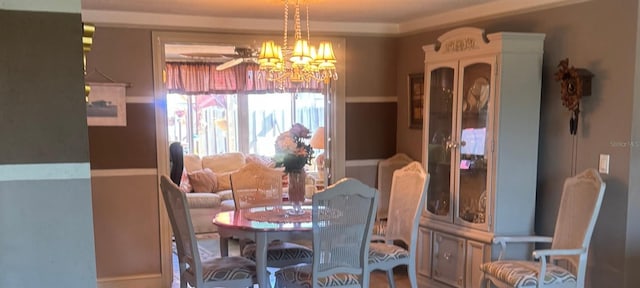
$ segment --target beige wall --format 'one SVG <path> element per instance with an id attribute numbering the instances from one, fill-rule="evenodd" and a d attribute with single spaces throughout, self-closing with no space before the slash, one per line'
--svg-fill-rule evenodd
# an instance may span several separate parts
<path id="1" fill-rule="evenodd" d="M 376 159 L 385 159 L 396 153 L 396 135 L 397 107 L 395 100 L 400 97 L 396 94 L 397 54 L 397 48 L 396 39 L 391 37 L 353 37 L 346 37 L 347 46 L 346 65 L 346 100 L 346 163 L 345 176 L 355 178 L 375 188 L 377 178 L 376 171 L 377 163 Z"/>
<path id="2" fill-rule="evenodd" d="M 627 211 L 628 197 L 639 193 L 637 185 L 630 190 L 629 179 L 639 172 L 630 171 L 630 148 L 637 154 L 640 147 L 615 147 L 612 142 L 627 143 L 640 140 L 637 133 L 631 135 L 632 108 L 638 105 L 638 96 L 634 96 L 634 82 L 636 54 L 636 38 L 638 2 L 627 0 L 596 0 L 582 4 L 489 21 L 467 24 L 484 29 L 489 33 L 503 31 L 546 33 L 544 53 L 537 201 L 536 232 L 550 236 L 553 231 L 563 179 L 571 175 L 571 154 L 577 155 L 576 171 L 598 166 L 598 154 L 611 154 L 610 174 L 603 176 L 607 182 L 607 189 L 600 216 L 593 235 L 589 265 L 588 287 L 625 287 L 623 283 L 625 270 L 629 278 L 633 272 L 632 267 L 625 267 L 625 259 L 637 262 L 640 255 L 627 255 L 625 249 L 639 254 L 640 239 L 630 237 L 639 228 L 629 225 L 629 236 L 627 234 L 627 221 L 638 222 L 628 217 L 632 211 Z M 568 57 L 573 66 L 588 69 L 594 73 L 592 95 L 582 101 L 579 129 L 575 147 L 568 129 L 569 112 L 561 105 L 559 87 L 553 75 L 560 60 Z M 435 42 L 438 35 L 450 28 L 404 37 L 399 41 L 398 79 L 420 68 L 424 59 L 420 46 Z M 398 138 L 398 150 L 415 157 L 421 154 L 420 135 L 404 128 L 406 101 L 399 101 Z M 398 85 L 398 95 L 406 93 L 404 85 Z M 633 166 L 638 167 L 636 155 Z M 636 287 L 629 282 L 627 287 Z"/>
<path id="3" fill-rule="evenodd" d="M 627 210 L 628 198 L 640 192 L 629 188 L 632 165 L 638 166 L 638 147 L 632 148 L 612 147 L 611 141 L 639 141 L 636 124 L 635 134 L 631 134 L 632 108 L 638 109 L 638 100 L 633 102 L 636 48 L 637 1 L 625 0 L 595 0 L 582 4 L 489 21 L 469 24 L 489 31 L 546 32 L 541 115 L 536 231 L 541 234 L 552 235 L 562 181 L 571 173 L 571 156 L 574 151 L 578 160 L 575 167 L 578 171 L 597 166 L 598 153 L 611 154 L 611 174 L 605 177 L 608 187 L 601 214 L 594 234 L 589 269 L 589 287 L 623 287 L 623 272 L 637 266 L 625 266 L 625 260 L 632 265 L 639 257 L 624 252 L 640 250 L 635 244 L 640 242 L 632 237 L 638 228 L 633 227 L 631 219 L 627 226 L 627 217 L 632 215 Z M 381 104 L 388 109 L 397 109 L 396 132 L 391 128 L 373 132 L 360 124 L 378 120 L 379 113 L 351 112 L 359 121 L 347 123 L 347 147 L 385 143 L 389 139 L 396 139 L 396 149 L 375 147 L 362 155 L 346 154 L 348 160 L 384 158 L 397 151 L 406 153 L 414 159 L 421 159 L 421 130 L 408 129 L 406 80 L 408 74 L 422 71 L 424 58 L 421 45 L 435 43 L 436 37 L 453 27 L 398 38 L 382 37 L 346 37 L 347 71 L 345 75 L 348 111 L 366 111 L 362 105 L 379 105 L 348 100 L 358 97 L 397 97 L 397 103 Z M 127 96 L 152 96 L 150 30 L 98 27 L 89 61 L 108 75 L 120 81 L 132 82 L 133 88 L 127 90 Z M 591 70 L 595 75 L 593 83 L 593 95 L 583 101 L 580 127 L 575 148 L 567 127 L 568 113 L 560 104 L 558 84 L 553 78 L 557 63 L 568 56 L 571 64 Z M 111 127 L 96 133 L 91 127 L 90 134 L 91 147 L 103 145 L 105 155 L 92 155 L 91 162 L 107 155 L 128 155 L 121 148 L 108 150 L 110 137 L 115 141 L 124 141 L 133 136 L 121 137 Z M 99 275 L 128 275 L 142 268 L 133 268 L 129 271 L 117 271 L 106 264 L 113 260 L 99 257 L 97 261 Z M 358 177 L 368 183 L 374 181 L 372 167 L 356 166 L 347 169 L 347 174 Z M 127 194 L 110 195 L 112 204 L 102 203 L 101 211 L 110 211 L 116 206 L 131 200 Z M 118 237 L 109 233 L 100 233 L 104 247 L 97 247 L 96 251 L 115 249 L 108 237 Z M 148 241 L 154 245 L 158 242 L 157 235 L 138 235 L 131 243 Z M 105 214 L 94 219 L 96 227 L 106 226 L 114 222 Z M 155 164 L 148 164 L 138 167 L 124 160 L 122 165 L 109 166 L 123 168 L 156 168 Z M 142 229 L 148 222 L 132 219 L 127 229 Z M 157 254 L 131 250 L 135 257 L 155 257 Z M 141 133 L 152 133 L 150 122 L 135 129 Z M 155 135 L 146 135 L 137 140 L 147 143 Z M 157 217 L 157 211 L 149 209 L 144 214 L 150 217 Z M 153 193 L 140 192 L 139 196 L 153 197 Z M 104 188 L 93 187 L 97 191 L 108 191 Z M 137 135 L 124 131 L 122 135 Z M 94 142 L 101 137 L 100 144 Z"/>
<path id="4" fill-rule="evenodd" d="M 92 169 L 102 177 L 93 177 L 94 213 L 98 277 L 103 281 L 117 281 L 127 277 L 153 277 L 161 272 L 160 262 L 158 200 L 157 190 L 151 182 L 156 175 L 148 175 L 149 169 L 157 169 L 154 107 L 153 103 L 130 103 L 145 97 L 153 97 L 151 30 L 126 28 L 102 27 L 98 25 L 94 38 L 93 48 L 87 59 L 89 72 L 96 69 L 118 82 L 127 82 L 132 85 L 127 90 L 127 127 L 89 127 L 89 135 Z M 395 96 L 395 54 L 395 39 L 382 37 L 346 37 L 346 63 L 349 68 L 339 81 L 346 81 L 347 99 L 346 145 L 347 149 L 346 159 L 376 159 L 387 158 L 395 153 L 395 137 L 396 103 L 380 100 Z M 375 185 L 375 167 L 358 165 L 347 169 L 347 176 L 356 178 L 370 185 Z M 125 176 L 108 176 L 119 171 L 130 171 L 130 169 L 147 169 L 141 175 Z M 106 81 L 94 73 L 88 77 L 93 81 Z M 364 102 L 347 100 L 354 97 L 369 98 Z M 127 265 L 116 265 L 120 262 L 127 262 Z"/>
<path id="5" fill-rule="evenodd" d="M 146 279 L 147 283 L 160 283 L 161 263 L 159 219 L 159 196 L 157 186 L 157 165 L 155 123 L 155 106 L 152 102 L 153 96 L 151 37 L 151 30 L 143 29 L 118 29 L 97 27 L 94 37 L 92 50 L 87 57 L 88 80 L 94 82 L 109 82 L 100 73 L 118 82 L 129 83 L 130 87 L 126 89 L 127 101 L 127 125 L 123 127 L 111 127 L 89 126 L 90 161 L 92 172 L 92 186 L 97 275 L 102 285 L 113 285 L 127 277 L 140 277 Z"/>

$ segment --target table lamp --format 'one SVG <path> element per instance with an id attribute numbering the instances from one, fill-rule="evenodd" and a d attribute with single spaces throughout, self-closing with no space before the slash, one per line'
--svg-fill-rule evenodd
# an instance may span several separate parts
<path id="1" fill-rule="evenodd" d="M 310 141 L 311 147 L 315 149 L 325 149 L 325 127 L 318 127 L 318 128 L 313 135 Z M 324 151 L 316 157 L 316 165 L 318 173 L 318 178 L 324 181 L 324 168 L 325 156 Z"/>

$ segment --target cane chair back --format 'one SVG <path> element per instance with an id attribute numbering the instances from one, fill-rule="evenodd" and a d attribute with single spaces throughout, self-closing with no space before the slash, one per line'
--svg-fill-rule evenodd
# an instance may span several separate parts
<path id="1" fill-rule="evenodd" d="M 601 206 L 606 186 L 596 169 L 588 169 L 583 172 L 567 179 L 564 184 L 554 233 L 553 237 L 530 236 L 516 237 L 497 237 L 493 242 L 502 245 L 504 251 L 508 242 L 551 242 L 551 249 L 535 250 L 532 254 L 535 261 L 513 261 L 501 259 L 481 265 L 483 276 L 481 287 L 485 287 L 488 281 L 499 287 L 545 287 L 580 288 L 585 287 L 586 266 L 590 241 Z"/>
<path id="2" fill-rule="evenodd" d="M 188 284 L 193 287 L 199 288 L 206 287 L 249 287 L 256 283 L 256 268 L 254 262 L 242 257 L 225 257 L 201 259 L 199 252 L 195 235 L 191 221 L 188 205 L 184 193 L 180 191 L 178 186 L 167 176 L 162 176 L 160 185 L 164 201 L 171 224 L 173 230 L 179 264 L 180 282 L 181 288 L 186 288 Z"/>
<path id="3" fill-rule="evenodd" d="M 278 206 L 282 204 L 282 180 L 283 172 L 257 163 L 250 162 L 230 175 L 232 192 L 234 200 L 234 204 L 236 209 L 266 206 Z"/>
<path id="4" fill-rule="evenodd" d="M 236 209 L 240 209 L 256 207 L 273 206 L 277 207 L 281 205 L 283 197 L 282 192 L 282 180 L 283 172 L 265 166 L 257 163 L 248 163 L 230 175 L 231 180 L 232 192 Z M 282 267 L 299 263 L 310 263 L 313 256 L 313 252 L 310 248 L 294 243 L 279 241 L 274 241 L 269 244 L 267 254 L 267 266 L 272 267 Z M 256 260 L 256 244 L 242 239 L 240 242 L 242 256 L 254 261 Z"/>
<path id="5" fill-rule="evenodd" d="M 565 183 L 557 218 L 554 234 L 551 247 L 552 250 L 569 249 L 583 249 L 585 252 L 577 255 L 556 255 L 550 257 L 551 262 L 558 262 L 564 260 L 568 261 L 569 266 L 567 268 L 581 278 L 578 282 L 584 284 L 589 245 L 602 202 L 606 185 L 602 180 L 598 172 L 594 169 L 590 169 L 574 177 L 569 178 Z M 583 287 L 583 285 L 578 285 L 578 287 Z"/>
<path id="6" fill-rule="evenodd" d="M 380 193 L 380 197 L 378 206 L 377 217 L 379 219 L 386 219 L 388 214 L 392 180 L 394 171 L 403 167 L 415 160 L 402 153 L 398 153 L 387 159 L 379 161 L 377 169 L 378 176 L 377 183 L 377 188 Z"/>
<path id="7" fill-rule="evenodd" d="M 402 265 L 407 265 L 409 279 L 412 287 L 417 287 L 417 280 L 415 263 L 418 227 L 425 200 L 426 192 L 428 188 L 429 176 L 419 162 L 414 161 L 394 172 L 392 180 L 389 207 L 384 237 L 384 243 L 372 243 L 370 247 L 369 270 L 386 270 L 390 287 L 396 287 L 393 278 L 393 268 Z M 399 246 L 397 241 L 402 241 L 408 249 Z"/>
<path id="8" fill-rule="evenodd" d="M 377 209 L 378 191 L 354 179 L 343 179 L 330 186 L 322 192 L 315 194 L 312 199 L 312 215 L 314 256 L 312 264 L 302 264 L 286 267 L 276 272 L 276 287 L 369 287 L 368 254 L 370 239 Z"/>

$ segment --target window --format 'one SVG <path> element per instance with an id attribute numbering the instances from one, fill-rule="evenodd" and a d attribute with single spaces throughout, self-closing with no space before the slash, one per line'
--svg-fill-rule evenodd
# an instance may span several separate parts
<path id="1" fill-rule="evenodd" d="M 210 155 L 236 151 L 269 156 L 273 156 L 275 152 L 274 141 L 280 133 L 287 130 L 295 123 L 301 123 L 313 132 L 319 127 L 324 126 L 324 95 L 320 93 L 270 93 L 241 95 L 232 94 L 214 95 L 189 95 L 167 94 L 168 128 L 169 142 L 181 142 L 186 154 Z M 238 97 L 247 97 L 246 105 L 239 105 Z M 248 123 L 245 127 L 241 127 L 240 123 Z M 249 142 L 242 145 L 242 139 Z M 244 146 L 247 151 L 241 151 Z M 247 119 L 238 119 L 245 116 Z"/>

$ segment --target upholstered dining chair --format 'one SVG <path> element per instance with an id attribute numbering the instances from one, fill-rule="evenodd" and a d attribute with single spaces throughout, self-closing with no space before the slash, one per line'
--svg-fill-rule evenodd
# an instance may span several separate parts
<path id="1" fill-rule="evenodd" d="M 281 205 L 283 197 L 282 192 L 282 171 L 276 170 L 257 163 L 248 163 L 230 175 L 232 192 L 236 209 L 240 209 L 256 207 L 273 206 L 277 207 Z M 280 241 L 274 241 L 269 244 L 267 252 L 267 266 L 278 268 L 299 263 L 310 263 L 314 252 L 309 248 L 305 246 L 293 243 Z M 240 239 L 241 255 L 255 262 L 256 244 Z"/>
<path id="2" fill-rule="evenodd" d="M 235 171 L 230 174 L 232 192 L 234 201 L 235 209 L 239 209 L 266 206 L 281 206 L 283 197 L 282 192 L 282 180 L 283 172 L 260 164 L 251 162 L 246 164 L 241 168 Z"/>
<path id="3" fill-rule="evenodd" d="M 257 282 L 256 275 L 256 267 L 254 262 L 243 257 L 219 257 L 215 258 L 201 259 L 191 221 L 188 205 L 184 193 L 180 191 L 178 186 L 168 177 L 163 175 L 160 184 L 165 205 L 169 216 L 175 239 L 179 263 L 180 283 L 180 288 L 186 288 L 188 283 L 191 287 L 201 288 L 204 287 L 252 287 Z"/>
<path id="4" fill-rule="evenodd" d="M 301 264 L 285 267 L 275 272 L 277 287 L 283 288 L 304 287 L 369 287 L 369 276 L 367 259 L 372 229 L 375 218 L 379 193 L 376 189 L 370 187 L 354 179 L 342 179 L 319 193 L 312 195 L 312 218 L 314 255 L 312 264 Z"/>
<path id="5" fill-rule="evenodd" d="M 385 232 L 383 236 L 384 242 L 372 242 L 369 251 L 369 271 L 382 270 L 386 271 L 390 287 L 395 287 L 393 268 L 406 264 L 411 287 L 417 287 L 416 264 L 416 250 L 419 220 L 423 209 L 429 182 L 429 176 L 419 162 L 414 161 L 394 172 L 392 179 L 390 197 Z M 402 242 L 407 248 L 398 245 L 398 241 Z"/>
<path id="6" fill-rule="evenodd" d="M 509 237 L 496 237 L 493 242 L 501 245 L 502 250 L 497 261 L 490 262 L 480 265 L 483 276 L 480 287 L 488 287 L 487 284 L 492 284 L 498 287 L 519 287 L 554 288 L 558 287 L 567 288 L 585 288 L 585 277 L 588 254 L 589 244 L 600 209 L 606 185 L 596 169 L 588 169 L 581 173 L 565 180 L 553 237 L 533 236 Z M 502 260 L 508 242 L 532 242 L 551 243 L 550 249 L 535 250 L 532 254 L 534 261 L 522 261 Z"/>

